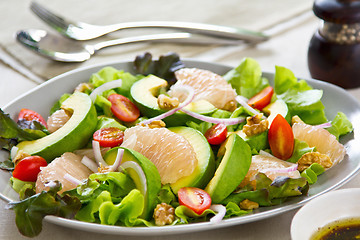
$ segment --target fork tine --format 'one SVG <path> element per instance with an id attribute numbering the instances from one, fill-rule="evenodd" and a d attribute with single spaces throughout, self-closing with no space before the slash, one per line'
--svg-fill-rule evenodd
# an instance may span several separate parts
<path id="1" fill-rule="evenodd" d="M 66 30 L 68 27 L 70 23 L 71 22 L 68 22 L 63 18 L 59 16 L 56 15 L 41 5 L 36 2 L 32 1 L 34 2 L 31 2 L 30 8 L 37 16 L 50 25 L 59 30 L 59 28 L 63 30 Z"/>

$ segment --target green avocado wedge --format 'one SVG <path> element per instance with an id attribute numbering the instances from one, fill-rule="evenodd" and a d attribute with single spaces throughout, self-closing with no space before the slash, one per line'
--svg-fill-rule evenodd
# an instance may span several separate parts
<path id="1" fill-rule="evenodd" d="M 249 146 L 241 137 L 234 133 L 232 133 L 227 139 L 225 143 L 221 147 L 219 150 L 220 153 L 224 153 L 223 157 L 216 171 L 214 176 L 208 184 L 205 189 L 206 193 L 207 191 L 211 197 L 213 203 L 219 203 L 232 193 L 245 177 L 249 169 L 251 162 L 251 150 Z"/>
<path id="2" fill-rule="evenodd" d="M 162 93 L 165 93 L 168 85 L 167 81 L 153 75 L 149 75 L 133 84 L 130 91 L 131 97 L 134 103 L 138 108 L 142 114 L 151 118 L 159 115 L 167 111 L 162 109 L 158 106 L 158 101 L 157 97 Z M 167 126 L 168 127 L 180 126 L 184 126 L 187 121 L 202 122 L 192 117 L 180 111 L 179 111 L 174 114 L 163 119 Z M 188 110 L 204 115 L 208 115 L 212 113 L 216 110 L 216 107 L 209 102 L 205 100 L 199 100 L 191 103 L 185 107 Z"/>
<path id="3" fill-rule="evenodd" d="M 71 152 L 77 149 L 84 147 L 90 139 L 97 124 L 97 114 L 94 106 L 89 96 L 86 94 L 80 92 L 76 92 L 62 103 L 61 108 L 72 113 L 71 118 L 67 121 L 65 125 L 53 133 L 37 140 L 20 142 L 17 146 L 19 150 L 21 150 L 31 155 L 38 155 L 44 158 L 47 162 L 51 162 L 55 158 L 61 155 L 65 152 Z"/>
<path id="4" fill-rule="evenodd" d="M 263 109 L 263 112 L 268 115 L 267 119 L 269 123 L 269 127 L 270 126 L 274 118 L 279 114 L 283 116 L 289 123 L 291 119 L 291 115 L 287 105 L 282 99 L 277 99 L 276 101 L 271 103 Z"/>
<path id="5" fill-rule="evenodd" d="M 153 211 L 156 206 L 157 202 L 157 196 L 161 188 L 161 181 L 160 176 L 156 167 L 150 160 L 138 152 L 127 148 L 116 147 L 111 149 L 105 154 L 104 159 L 107 164 L 113 164 L 115 160 L 117 155 L 118 149 L 124 149 L 124 155 L 123 153 L 122 163 L 129 162 L 131 161 L 137 163 L 141 168 L 145 176 L 146 180 L 146 186 L 142 186 L 144 185 L 138 173 L 134 170 L 130 168 L 126 168 L 127 172 L 133 180 L 135 184 L 136 188 L 140 190 L 144 197 L 144 209 L 141 215 L 142 218 L 149 220 L 152 216 Z"/>
<path id="6" fill-rule="evenodd" d="M 193 187 L 204 188 L 210 180 L 214 174 L 215 170 L 215 164 L 214 155 L 210 146 L 207 140 L 201 132 L 192 128 L 186 127 L 170 127 L 169 130 L 182 136 L 189 141 L 195 152 L 198 161 L 198 165 L 192 174 L 188 176 L 184 177 L 180 179 L 176 182 L 170 185 L 174 193 L 177 193 L 180 188 L 185 187 Z"/>

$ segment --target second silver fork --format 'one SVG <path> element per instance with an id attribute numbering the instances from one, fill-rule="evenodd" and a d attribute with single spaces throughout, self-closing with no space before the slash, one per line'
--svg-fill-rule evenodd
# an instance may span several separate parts
<path id="1" fill-rule="evenodd" d="M 268 39 L 268 37 L 262 33 L 231 27 L 197 23 L 170 21 L 149 21 L 127 22 L 103 26 L 89 24 L 82 22 L 77 22 L 69 20 L 52 12 L 43 6 L 36 2 L 32 2 L 30 8 L 37 16 L 53 28 L 65 36 L 75 40 L 88 40 L 96 38 L 118 30 L 134 28 L 163 28 L 179 30 L 206 35 L 241 40 L 248 42 L 255 43 L 264 41 Z"/>

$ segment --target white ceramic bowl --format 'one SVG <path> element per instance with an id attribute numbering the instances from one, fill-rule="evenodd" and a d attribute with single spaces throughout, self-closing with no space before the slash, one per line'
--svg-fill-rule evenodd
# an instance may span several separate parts
<path id="1" fill-rule="evenodd" d="M 360 197 L 360 188 L 350 188 L 348 189 L 342 189 L 326 193 L 310 201 L 301 208 L 295 215 L 292 221 L 291 228 L 291 234 L 292 240 L 307 240 L 320 228 L 337 220 L 352 218 L 360 218 L 360 205 L 359 201 Z"/>

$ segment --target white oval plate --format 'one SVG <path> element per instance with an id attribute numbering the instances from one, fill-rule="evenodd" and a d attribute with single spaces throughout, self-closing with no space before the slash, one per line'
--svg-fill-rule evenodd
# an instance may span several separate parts
<path id="1" fill-rule="evenodd" d="M 329 191 L 337 188 L 341 186 L 351 179 L 358 171 L 360 167 L 359 163 L 360 157 L 359 129 L 360 125 L 360 106 L 357 100 L 344 90 L 334 85 L 319 81 L 313 80 L 308 80 L 309 84 L 315 88 L 324 90 L 324 95 L 322 100 L 325 106 L 327 117 L 331 120 L 339 110 L 345 113 L 354 126 L 355 131 L 340 140 L 345 145 L 348 154 L 342 162 L 319 177 L 318 182 L 311 187 L 307 196 L 296 197 L 291 199 L 285 203 L 277 206 L 267 207 L 262 207 L 245 216 L 236 217 L 224 220 L 218 224 L 212 224 L 208 222 L 182 225 L 159 227 L 140 227 L 132 228 L 116 226 L 109 226 L 83 222 L 51 216 L 47 216 L 45 219 L 50 222 L 67 227 L 100 233 L 107 233 L 123 235 L 159 235 L 185 233 L 212 229 L 231 226 L 256 221 L 277 215 L 299 207 L 314 198 Z M 8 113 L 13 117 L 16 116 L 21 108 L 28 108 L 38 112 L 44 116 L 48 116 L 49 111 L 51 107 L 63 93 L 67 92 L 71 93 L 76 86 L 81 82 L 86 82 L 92 74 L 98 71 L 105 66 L 112 66 L 118 69 L 122 69 L 126 71 L 133 72 L 132 62 L 119 62 L 98 65 L 71 71 L 58 76 L 37 87 L 8 104 L 3 110 Z M 17 200 L 18 196 L 11 188 L 8 181 L 10 176 L 9 172 L 0 171 L 0 197 L 7 201 Z M 219 74 L 224 74 L 231 69 L 231 67 L 217 64 L 188 60 L 183 60 L 187 67 L 195 67 L 210 70 Z M 0 162 L 9 156 L 4 151 L 0 151 Z M 264 73 L 264 77 L 267 77 L 272 83 L 273 77 L 273 73 Z"/>

